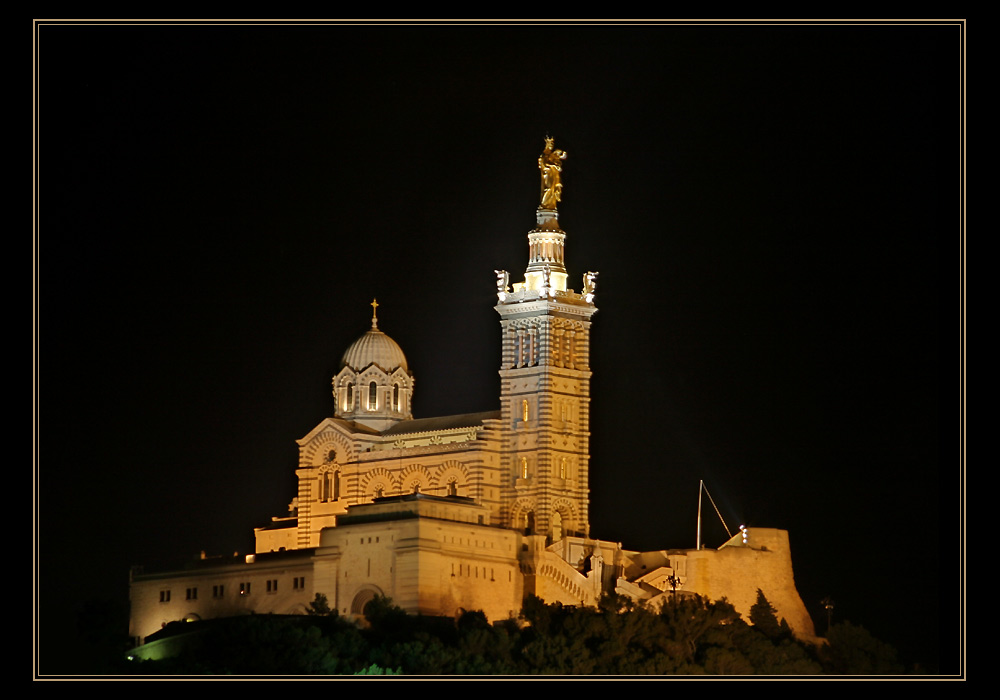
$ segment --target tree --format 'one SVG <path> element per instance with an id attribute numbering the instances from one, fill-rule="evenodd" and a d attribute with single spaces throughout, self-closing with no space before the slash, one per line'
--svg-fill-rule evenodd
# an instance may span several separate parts
<path id="1" fill-rule="evenodd" d="M 366 675 L 370 676 L 379 675 L 401 675 L 401 669 L 395 669 L 397 670 L 383 668 L 374 663 L 369 666 L 355 673 L 354 675 L 364 676 Z"/>
<path id="2" fill-rule="evenodd" d="M 661 607 L 659 616 L 665 625 L 666 639 L 670 641 L 667 650 L 671 657 L 684 660 L 688 664 L 694 664 L 699 647 L 707 633 L 728 625 L 739 619 L 739 615 L 731 604 L 724 598 L 720 601 L 710 602 L 706 599 L 696 595 L 689 597 L 671 596 Z M 691 671 L 679 670 L 680 674 Z"/>
<path id="3" fill-rule="evenodd" d="M 490 625 L 486 616 L 481 610 L 463 611 L 455 623 L 460 634 L 466 634 L 474 630 L 480 630 L 489 629 Z"/>
<path id="4" fill-rule="evenodd" d="M 867 675 L 898 674 L 903 672 L 903 666 L 898 662 L 895 648 L 873 637 L 864 627 L 854 625 L 846 621 L 831 626 L 827 633 L 828 644 L 821 649 L 820 660 L 826 673 Z"/>
<path id="5" fill-rule="evenodd" d="M 405 625 L 407 616 L 405 611 L 394 604 L 390 598 L 383 596 L 376 596 L 365 605 L 363 612 L 365 618 L 373 630 L 381 632 L 394 632 Z"/>
<path id="6" fill-rule="evenodd" d="M 783 617 L 779 623 L 776 615 L 777 611 L 768 601 L 762 590 L 757 588 L 757 599 L 750 611 L 750 622 L 755 628 L 773 641 L 778 641 L 791 638 L 792 634 L 790 628 Z"/>
<path id="7" fill-rule="evenodd" d="M 141 662 L 134 671 L 143 674 L 226 675 L 321 675 L 354 671 L 350 665 L 342 662 L 331 651 L 329 641 L 308 617 L 269 615 L 247 615 L 210 621 L 200 626 L 200 633 L 181 635 L 179 639 L 180 652 L 166 660 Z"/>
<path id="8" fill-rule="evenodd" d="M 309 605 L 307 608 L 307 614 L 313 616 L 321 616 L 336 615 L 336 611 L 330 608 L 326 594 L 316 593 L 314 600 Z"/>

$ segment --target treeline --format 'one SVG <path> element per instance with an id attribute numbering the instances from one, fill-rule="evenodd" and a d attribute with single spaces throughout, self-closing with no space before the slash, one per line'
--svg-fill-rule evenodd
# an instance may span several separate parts
<path id="1" fill-rule="evenodd" d="M 727 601 L 710 602 L 700 597 L 676 596 L 656 612 L 616 596 L 606 597 L 597 608 L 562 606 L 531 598 L 525 602 L 520 619 L 490 623 L 481 611 L 466 612 L 456 619 L 409 616 L 386 599 L 377 599 L 366 607 L 367 626 L 361 627 L 336 615 L 318 598 L 309 617 L 258 615 L 206 622 L 197 634 L 186 634 L 182 651 L 170 659 L 128 663 L 126 673 L 144 675 L 289 675 L 368 674 L 435 675 L 625 675 L 726 674 L 745 675 L 898 674 L 904 672 L 891 647 L 872 638 L 863 628 L 844 623 L 831 626 L 825 645 L 800 644 L 761 593 L 747 623 Z"/>

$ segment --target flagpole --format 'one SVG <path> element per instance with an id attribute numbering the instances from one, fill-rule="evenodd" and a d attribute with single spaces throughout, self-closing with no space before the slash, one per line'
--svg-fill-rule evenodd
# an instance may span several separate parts
<path id="1" fill-rule="evenodd" d="M 697 516 L 697 533 L 696 550 L 700 551 L 701 545 L 701 524 L 702 520 L 701 515 L 702 502 L 703 480 L 699 480 L 699 485 L 698 507 Z"/>

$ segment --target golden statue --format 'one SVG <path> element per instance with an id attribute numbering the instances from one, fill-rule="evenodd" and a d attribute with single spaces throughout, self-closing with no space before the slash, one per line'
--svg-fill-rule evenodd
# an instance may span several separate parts
<path id="1" fill-rule="evenodd" d="M 561 172 L 562 168 L 561 161 L 566 159 L 567 155 L 563 150 L 554 149 L 554 139 L 547 136 L 545 140 L 545 148 L 542 154 L 538 159 L 539 168 L 541 172 L 541 208 L 553 211 L 557 209 L 557 205 L 561 198 Z"/>

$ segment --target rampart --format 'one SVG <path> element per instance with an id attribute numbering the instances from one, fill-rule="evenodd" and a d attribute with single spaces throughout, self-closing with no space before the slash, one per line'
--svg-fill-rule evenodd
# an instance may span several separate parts
<path id="1" fill-rule="evenodd" d="M 795 586 L 787 530 L 756 528 L 749 531 L 744 545 L 741 533 L 718 549 L 691 550 L 686 552 L 687 574 L 683 589 L 714 600 L 725 597 L 745 619 L 749 620 L 750 609 L 756 601 L 758 588 L 762 591 L 771 605 L 777 610 L 776 617 L 785 619 L 797 637 L 806 641 L 815 638 L 814 625 Z"/>

